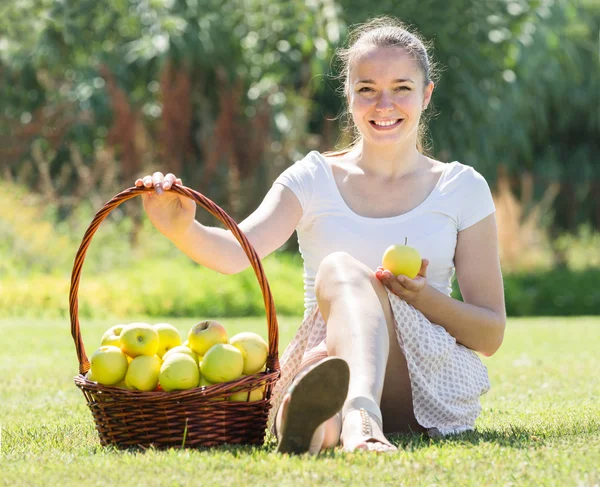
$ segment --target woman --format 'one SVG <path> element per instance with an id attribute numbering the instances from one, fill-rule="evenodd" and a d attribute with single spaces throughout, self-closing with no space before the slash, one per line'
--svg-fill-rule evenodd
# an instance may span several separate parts
<path id="1" fill-rule="evenodd" d="M 431 63 L 423 42 L 395 19 L 377 18 L 355 29 L 348 49 L 342 52 L 345 96 L 358 137 L 348 149 L 333 153 L 312 152 L 280 174 L 256 211 L 239 225 L 262 258 L 282 246 L 296 229 L 305 269 L 305 313 L 302 325 L 280 359 L 282 374 L 272 395 L 272 419 L 281 452 L 315 452 L 342 443 L 345 450 L 396 451 L 384 434 L 411 430 L 443 435 L 472 429 L 481 409 L 478 397 L 489 389 L 487 371 L 475 352 L 491 356 L 501 345 L 506 321 L 502 277 L 499 263 L 494 203 L 487 182 L 474 169 L 458 162 L 443 163 L 425 155 L 422 149 L 422 115 L 430 103 L 434 86 Z M 135 185 L 158 189 L 143 196 L 144 208 L 155 226 L 192 259 L 222 273 L 237 273 L 249 265 L 246 254 L 228 230 L 203 226 L 194 220 L 195 204 L 166 190 L 182 181 L 173 175 L 157 173 L 137 180 Z M 414 279 L 393 275 L 379 265 L 386 247 L 406 241 L 424 257 L 419 273 Z M 450 298 L 452 275 L 456 272 L 464 302 Z"/>

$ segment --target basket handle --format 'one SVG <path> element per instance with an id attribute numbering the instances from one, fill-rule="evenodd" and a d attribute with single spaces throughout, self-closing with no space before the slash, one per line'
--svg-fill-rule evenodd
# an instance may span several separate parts
<path id="1" fill-rule="evenodd" d="M 278 349 L 278 325 L 275 307 L 271 291 L 258 254 L 245 235 L 229 215 L 212 201 L 193 189 L 174 184 L 170 190 L 193 200 L 207 211 L 222 221 L 238 240 L 248 257 L 257 277 L 263 296 L 266 313 L 268 332 L 268 355 L 266 365 L 267 372 L 279 370 Z M 71 326 L 71 333 L 74 341 L 79 362 L 79 374 L 84 374 L 91 368 L 85 349 L 81 334 L 78 313 L 78 291 L 82 268 L 86 253 L 92 238 L 99 226 L 110 212 L 124 202 L 148 191 L 154 191 L 154 189 L 131 187 L 116 195 L 101 208 L 96 214 L 84 235 L 74 260 L 69 297 Z"/>

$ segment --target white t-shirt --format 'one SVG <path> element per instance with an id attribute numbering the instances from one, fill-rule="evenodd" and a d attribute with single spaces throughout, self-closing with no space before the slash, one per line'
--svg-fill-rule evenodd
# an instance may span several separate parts
<path id="1" fill-rule="evenodd" d="M 427 275 L 428 284 L 446 295 L 450 295 L 452 290 L 451 283 L 454 272 L 454 258 L 458 232 L 469 227 L 494 212 L 495 208 L 490 189 L 486 181 L 474 168 L 457 162 L 446 163 L 441 176 L 434 189 L 422 203 L 408 212 L 397 216 L 378 218 L 361 216 L 353 212 L 345 203 L 336 184 L 332 169 L 323 155 L 316 151 L 312 151 L 287 169 L 275 180 L 274 184 L 283 184 L 295 194 L 304 210 L 296 229 L 299 247 L 304 263 L 304 290 L 305 314 L 317 304 L 314 287 L 316 274 L 322 260 L 332 252 L 344 251 L 374 270 L 380 265 L 384 251 L 392 244 L 403 243 L 408 239 L 408 245 L 417 249 L 422 257 L 429 260 Z"/>

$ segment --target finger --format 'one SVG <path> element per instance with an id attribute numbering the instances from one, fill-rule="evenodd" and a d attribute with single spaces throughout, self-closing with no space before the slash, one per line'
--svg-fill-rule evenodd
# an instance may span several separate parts
<path id="1" fill-rule="evenodd" d="M 397 281 L 403 288 L 411 291 L 415 291 L 419 290 L 419 286 L 417 282 L 412 279 L 411 279 L 406 276 L 398 276 Z"/>
<path id="2" fill-rule="evenodd" d="M 152 188 L 153 187 L 152 176 L 148 175 L 143 178 L 143 183 L 144 187 L 148 188 Z"/>
<path id="3" fill-rule="evenodd" d="M 136 179 L 135 184 L 136 187 L 139 187 L 143 185 L 143 180 L 141 178 L 137 178 L 139 179 Z"/>
<path id="4" fill-rule="evenodd" d="M 179 178 L 178 179 L 177 177 L 176 184 L 180 185 L 183 185 L 182 180 Z"/>
<path id="5" fill-rule="evenodd" d="M 162 194 L 163 190 L 163 186 L 164 176 L 161 172 L 155 172 L 152 176 L 152 181 L 157 195 L 158 195 Z"/>
<path id="6" fill-rule="evenodd" d="M 163 187 L 166 190 L 170 189 L 177 179 L 175 175 L 171 173 L 169 173 L 165 176 L 164 180 Z"/>
<path id="7" fill-rule="evenodd" d="M 422 262 L 421 267 L 418 273 L 418 275 L 420 275 L 424 277 L 426 276 L 426 271 L 429 264 L 429 261 L 426 259 L 422 259 Z"/>

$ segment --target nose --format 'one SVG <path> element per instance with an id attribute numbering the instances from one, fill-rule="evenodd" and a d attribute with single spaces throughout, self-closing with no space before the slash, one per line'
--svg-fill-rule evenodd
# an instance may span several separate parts
<path id="1" fill-rule="evenodd" d="M 377 100 L 375 108 L 377 111 L 382 112 L 389 111 L 393 109 L 393 104 L 391 98 L 385 92 L 381 92 L 381 93 Z"/>

